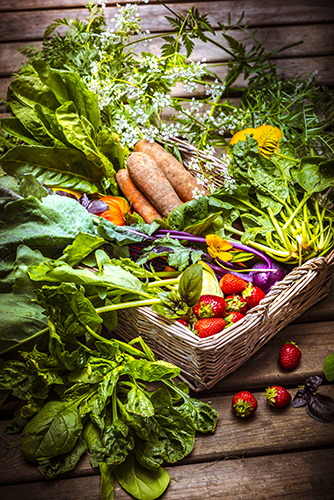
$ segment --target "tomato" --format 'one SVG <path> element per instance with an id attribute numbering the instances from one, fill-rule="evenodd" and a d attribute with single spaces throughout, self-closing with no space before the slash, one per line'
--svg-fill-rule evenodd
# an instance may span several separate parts
<path id="1" fill-rule="evenodd" d="M 130 207 L 128 203 L 124 198 L 118 197 L 106 196 L 99 199 L 109 206 L 109 209 L 102 212 L 95 214 L 102 217 L 110 221 L 116 225 L 121 226 L 126 225 L 123 217 L 124 213 L 130 212 Z"/>

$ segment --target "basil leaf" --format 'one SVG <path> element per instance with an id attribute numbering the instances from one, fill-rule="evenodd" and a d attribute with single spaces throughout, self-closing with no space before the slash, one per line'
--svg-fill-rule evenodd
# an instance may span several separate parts
<path id="1" fill-rule="evenodd" d="M 201 264 L 193 264 L 186 269 L 182 274 L 180 280 L 178 289 L 181 299 L 190 307 L 194 307 L 198 302 L 201 295 L 202 286 L 203 282 L 203 269 Z"/>
<path id="2" fill-rule="evenodd" d="M 307 405 L 307 413 L 313 418 L 323 423 L 334 423 L 334 401 L 330 397 L 319 394 L 314 394 L 311 398 Z"/>

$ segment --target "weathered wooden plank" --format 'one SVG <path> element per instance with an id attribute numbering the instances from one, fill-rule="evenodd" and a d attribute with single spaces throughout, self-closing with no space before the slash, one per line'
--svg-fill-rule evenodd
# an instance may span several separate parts
<path id="1" fill-rule="evenodd" d="M 303 384 L 306 378 L 317 375 L 322 376 L 326 356 L 334 352 L 333 322 L 328 321 L 321 323 L 297 324 L 289 325 L 279 332 L 264 346 L 239 368 L 216 384 L 211 390 L 211 393 L 215 393 L 240 390 L 246 384 L 248 390 L 260 390 L 262 388 L 274 383 L 291 387 Z M 287 371 L 281 368 L 279 362 L 279 352 L 282 345 L 287 341 L 292 341 L 299 345 L 302 351 L 302 358 L 297 368 L 292 371 Z"/>
<path id="2" fill-rule="evenodd" d="M 250 458 L 239 457 L 233 460 L 219 460 L 213 463 L 186 465 L 166 468 L 171 477 L 170 483 L 166 491 L 163 495 L 163 500 L 191 500 L 216 499 L 233 500 L 237 499 L 260 500 L 288 498 L 292 500 L 331 500 L 334 495 L 334 480 L 332 472 L 332 467 L 334 456 L 334 449 L 329 449 Z M 47 482 L 34 482 L 29 484 L 11 485 L 0 488 L 1 498 L 8 500 L 73 500 L 100 500 L 100 476 L 74 478 L 70 480 L 59 479 Z M 130 500 L 132 497 L 125 493 L 116 482 L 115 491 L 115 500 Z"/>
<path id="3" fill-rule="evenodd" d="M 330 55 L 334 53 L 334 24 L 326 25 L 314 25 L 311 30 L 309 26 L 293 26 L 266 28 L 260 28 L 257 33 L 256 38 L 259 42 L 265 42 L 265 47 L 268 52 L 272 52 L 279 49 L 285 45 L 296 43 L 303 41 L 304 42 L 277 54 L 276 57 L 298 57 Z M 18 51 L 26 45 L 34 45 L 40 49 L 42 45 L 42 41 L 36 40 L 28 44 L 20 42 L 10 42 L 1 44 L 0 61 L 0 76 L 9 76 L 16 72 L 28 59 Z M 210 43 L 204 43 L 201 41 L 196 41 L 195 48 L 191 56 L 193 60 L 198 61 L 205 58 L 208 63 L 213 62 L 219 62 L 229 60 L 228 54 L 218 47 Z M 156 55 L 160 55 L 161 45 L 165 42 L 157 37 L 146 45 L 139 43 L 135 49 L 136 53 L 146 52 L 150 52 Z M 228 46 L 221 35 L 221 31 L 217 31 L 215 37 L 211 36 L 214 40 L 226 47 Z M 242 39 L 245 35 L 230 32 L 238 40 Z M 246 40 L 245 44 L 248 51 L 253 42 L 247 41 Z"/>
<path id="4" fill-rule="evenodd" d="M 207 435 L 197 435 L 192 453 L 182 461 L 182 463 L 207 462 L 229 457 L 242 456 L 258 456 L 271 453 L 299 451 L 334 445 L 334 434 L 329 432 L 329 424 L 323 424 L 312 419 L 307 414 L 305 408 L 294 408 L 290 406 L 279 410 L 269 407 L 266 402 L 266 398 L 259 392 L 253 392 L 259 403 L 258 409 L 253 417 L 245 420 L 236 417 L 231 410 L 231 395 L 210 397 L 201 399 L 209 402 L 219 412 L 219 420 L 215 434 Z M 23 457 L 19 446 L 10 449 L 11 442 L 19 444 L 19 436 L 8 436 L 0 438 L 0 468 L 2 472 L 0 481 L 1 485 L 30 481 L 38 481 L 41 477 L 39 472 L 33 464 L 28 464 Z M 66 477 L 80 476 L 94 473 L 89 463 L 88 454 L 82 458 L 75 471 L 68 472 Z M 321 388 L 321 393 L 334 397 L 334 386 L 326 385 Z M 4 422 L 0 422 L 0 437 L 3 433 Z M 278 381 L 272 375 L 272 384 Z M 250 385 L 244 381 L 243 389 Z M 297 389 L 289 390 L 293 396 Z M 264 384 L 262 393 L 266 386 Z"/>
<path id="5" fill-rule="evenodd" d="M 245 21 L 249 20 L 252 26 L 282 26 L 296 23 L 297 18 L 299 24 L 334 22 L 334 4 L 329 0 L 321 0 L 316 4 L 299 0 L 292 3 L 286 0 L 282 1 L 279 5 L 275 1 L 267 2 L 264 9 L 262 0 L 238 0 L 234 1 L 198 2 L 196 6 L 201 14 L 207 14 L 209 21 L 214 28 L 218 28 L 218 22 L 227 23 L 227 14 L 231 13 L 231 23 L 237 22 L 242 12 L 245 11 Z M 41 39 L 46 28 L 56 18 L 63 17 L 84 19 L 87 15 L 87 9 L 77 8 L 63 10 L 54 8 L 46 10 L 33 10 L 7 11 L 2 14 L 0 24 L 1 41 L 30 40 Z M 143 30 L 149 29 L 151 32 L 170 31 L 171 27 L 165 16 L 169 14 L 165 7 L 159 4 L 153 4 L 147 5 L 143 4 L 137 7 Z M 180 4 L 168 4 L 175 11 L 184 14 L 192 7 L 193 3 L 188 2 Z M 109 24 L 117 11 L 116 7 L 112 6 L 105 9 L 106 20 Z"/>

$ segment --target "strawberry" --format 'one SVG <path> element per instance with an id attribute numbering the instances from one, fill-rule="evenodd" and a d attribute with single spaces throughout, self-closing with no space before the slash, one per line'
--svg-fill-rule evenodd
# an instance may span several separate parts
<path id="1" fill-rule="evenodd" d="M 236 311 L 242 313 L 240 314 L 244 314 L 248 311 L 248 306 L 245 298 L 242 297 L 242 295 L 230 295 L 225 298 L 226 306 L 226 311 L 229 312 Z"/>
<path id="2" fill-rule="evenodd" d="M 244 315 L 237 311 L 232 311 L 231 313 L 226 316 L 225 315 L 225 320 L 227 324 L 230 323 L 235 323 L 245 317 L 244 316 Z"/>
<path id="3" fill-rule="evenodd" d="M 289 404 L 291 400 L 291 396 L 290 394 L 284 387 L 280 386 L 271 386 L 266 389 L 266 393 L 268 404 L 276 408 L 280 408 L 285 406 Z"/>
<path id="4" fill-rule="evenodd" d="M 199 300 L 197 304 L 193 309 L 194 313 L 198 319 L 209 318 L 222 318 L 225 316 L 226 308 L 226 304 L 224 298 L 216 295 L 202 295 Z"/>
<path id="5" fill-rule="evenodd" d="M 247 283 L 241 278 L 233 274 L 229 273 L 223 276 L 219 282 L 220 287 L 224 294 L 226 295 L 239 294 L 245 290 Z"/>
<path id="6" fill-rule="evenodd" d="M 298 364 L 301 358 L 301 351 L 299 347 L 293 342 L 287 342 L 281 347 L 279 356 L 279 360 L 282 367 L 287 370 L 293 370 Z"/>
<path id="7" fill-rule="evenodd" d="M 197 330 L 197 333 L 200 338 L 205 338 L 216 334 L 220 332 L 224 329 L 226 325 L 226 321 L 222 318 L 205 318 L 197 321 L 194 326 L 194 329 Z"/>
<path id="8" fill-rule="evenodd" d="M 177 322 L 178 322 L 187 327 L 188 327 L 188 324 L 186 320 L 182 319 L 178 319 Z"/>
<path id="9" fill-rule="evenodd" d="M 249 308 L 250 309 L 258 305 L 261 300 L 265 297 L 265 293 L 259 288 L 250 284 L 246 287 L 246 288 L 242 293 L 243 298 L 245 299 Z"/>
<path id="10" fill-rule="evenodd" d="M 240 417 L 249 417 L 254 414 L 257 408 L 257 401 L 255 397 L 248 391 L 241 391 L 233 396 L 232 403 L 232 409 L 235 414 Z"/>

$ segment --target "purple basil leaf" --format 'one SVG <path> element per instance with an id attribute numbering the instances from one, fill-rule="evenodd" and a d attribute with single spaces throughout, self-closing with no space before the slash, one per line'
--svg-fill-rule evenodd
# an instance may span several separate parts
<path id="1" fill-rule="evenodd" d="M 96 200 L 94 200 L 90 201 L 87 207 L 88 212 L 94 214 L 103 212 L 109 209 L 109 206 L 104 202 L 98 199 Z"/>
<path id="2" fill-rule="evenodd" d="M 307 413 L 313 418 L 323 423 L 334 423 L 334 401 L 330 397 L 318 394 L 312 396 L 307 406 Z"/>
<path id="3" fill-rule="evenodd" d="M 308 392 L 306 392 L 304 388 L 303 389 L 299 389 L 293 399 L 291 405 L 293 407 L 298 407 L 305 406 L 308 402 L 310 400 L 311 396 Z"/>
<path id="4" fill-rule="evenodd" d="M 66 192 L 61 190 L 57 190 L 56 193 L 58 195 L 71 198 L 77 200 L 79 199 L 74 195 L 74 194 Z"/>
<path id="5" fill-rule="evenodd" d="M 323 380 L 321 377 L 317 376 L 315 376 L 308 378 L 305 382 L 305 390 L 312 393 L 316 392 Z"/>
<path id="6" fill-rule="evenodd" d="M 90 202 L 90 201 L 87 195 L 84 193 L 79 199 L 79 203 L 85 208 L 87 208 Z"/>

